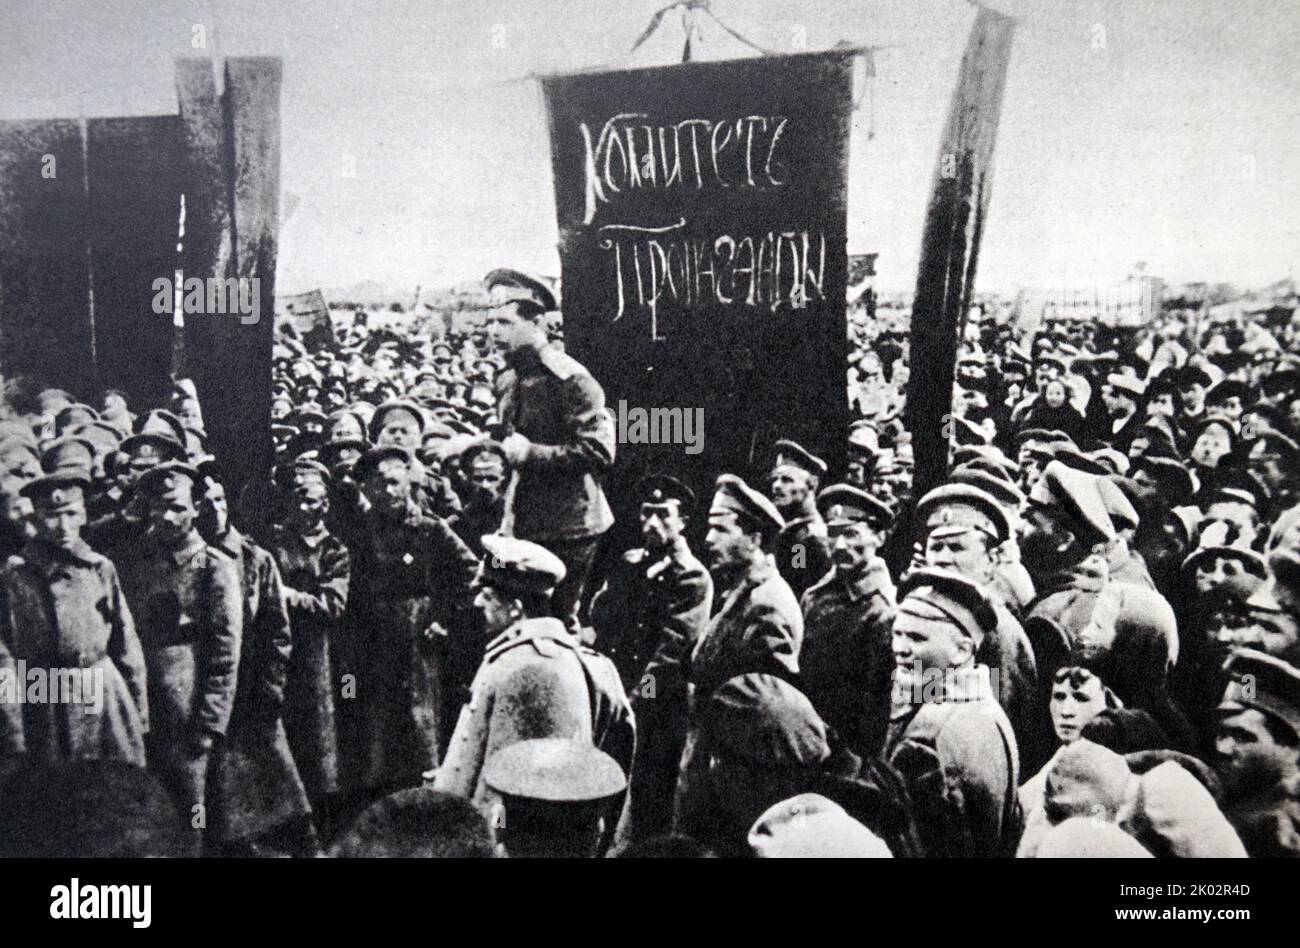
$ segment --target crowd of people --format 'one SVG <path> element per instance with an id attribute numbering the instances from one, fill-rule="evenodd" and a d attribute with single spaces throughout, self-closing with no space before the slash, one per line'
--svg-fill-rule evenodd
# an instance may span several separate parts
<path id="1" fill-rule="evenodd" d="M 706 497 L 663 469 L 638 484 L 639 541 L 630 550 L 602 550 L 615 519 L 601 484 L 619 454 L 602 387 L 565 351 L 551 288 L 517 271 L 496 270 L 484 281 L 492 302 L 469 327 L 427 318 L 385 327 L 340 323 L 328 345 L 277 328 L 271 409 L 274 475 L 236 488 L 207 448 L 199 393 L 180 378 L 170 407 L 136 412 L 117 391 L 92 406 L 23 379 L 8 380 L 0 436 L 0 854 L 578 856 L 1295 856 L 1300 846 L 1300 321 L 1271 312 L 1216 321 L 1174 310 L 1135 330 L 1064 320 L 1027 330 L 992 308 L 963 329 L 948 427 L 950 458 L 945 482 L 914 491 L 913 435 L 905 426 L 909 336 L 904 315 L 855 306 L 850 314 L 848 465 L 839 471 L 793 440 L 778 441 L 763 471 L 724 472 Z"/>

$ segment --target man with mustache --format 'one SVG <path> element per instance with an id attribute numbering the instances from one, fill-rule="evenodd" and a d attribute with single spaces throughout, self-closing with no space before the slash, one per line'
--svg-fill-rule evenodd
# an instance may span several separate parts
<path id="1" fill-rule="evenodd" d="M 861 757 L 875 757 L 882 748 L 889 715 L 889 682 L 894 663 L 889 641 L 895 606 L 895 591 L 884 561 L 877 555 L 893 520 L 890 509 L 863 490 L 844 484 L 828 486 L 817 497 L 817 508 L 826 523 L 833 567 L 822 580 L 806 591 L 800 599 L 806 633 L 800 657 L 802 689 L 824 721 L 833 728 L 848 747 Z"/>
<path id="2" fill-rule="evenodd" d="M 1300 855 L 1300 670 L 1280 659 L 1252 649 L 1241 649 L 1230 655 L 1226 668 L 1231 679 L 1219 706 L 1215 740 L 1216 768 L 1224 789 L 1224 811 L 1252 857 Z"/>
<path id="3" fill-rule="evenodd" d="M 678 480 L 666 475 L 650 475 L 639 484 L 642 545 L 626 552 L 592 602 L 591 615 L 596 634 L 596 648 L 614 660 L 631 700 L 638 724 L 638 745 L 629 788 L 631 813 L 630 836 L 634 841 L 666 831 L 671 820 L 672 800 L 688 722 L 687 684 L 682 665 L 708 619 L 713 597 L 713 584 L 708 572 L 691 552 L 684 533 L 694 502 L 694 493 Z"/>

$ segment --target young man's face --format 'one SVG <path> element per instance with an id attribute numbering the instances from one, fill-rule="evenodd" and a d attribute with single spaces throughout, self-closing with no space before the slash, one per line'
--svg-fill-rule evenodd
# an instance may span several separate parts
<path id="1" fill-rule="evenodd" d="M 478 495 L 488 501 L 495 501 L 503 497 L 506 480 L 505 461 L 497 455 L 488 453 L 481 453 L 471 461 L 469 475 L 469 481 Z"/>
<path id="2" fill-rule="evenodd" d="M 1057 737 L 1064 744 L 1072 743 L 1080 737 L 1082 729 L 1106 707 L 1103 685 L 1100 679 L 1080 669 L 1063 669 L 1054 680 L 1049 707 L 1053 727 Z"/>
<path id="3" fill-rule="evenodd" d="M 169 542 L 177 542 L 188 537 L 193 529 L 197 513 L 190 489 L 186 487 L 182 491 L 180 496 L 169 498 L 156 498 L 149 503 L 150 530 L 163 540 Z"/>
<path id="4" fill-rule="evenodd" d="M 653 550 L 663 549 L 675 543 L 685 528 L 685 520 L 681 514 L 679 502 L 675 500 L 670 500 L 660 503 L 645 502 L 641 505 L 640 512 L 641 533 L 646 548 Z"/>
<path id="5" fill-rule="evenodd" d="M 1147 417 L 1172 417 L 1175 412 L 1172 394 L 1166 393 L 1161 393 L 1152 398 L 1147 407 Z"/>
<path id="6" fill-rule="evenodd" d="M 418 421 L 409 412 L 393 410 L 385 416 L 376 440 L 377 446 L 396 446 L 413 450 L 419 447 L 420 439 L 420 427 Z"/>
<path id="7" fill-rule="evenodd" d="M 40 507 L 34 510 L 33 523 L 36 537 L 56 547 L 63 549 L 71 549 L 77 545 L 86 521 L 86 514 L 83 502 L 79 497 L 75 502 L 54 507 Z"/>
<path id="8" fill-rule="evenodd" d="M 205 478 L 198 511 L 201 532 L 208 538 L 218 538 L 224 535 L 229 525 L 227 497 L 223 485 L 210 478 Z"/>
<path id="9" fill-rule="evenodd" d="M 539 326 L 519 315 L 518 308 L 514 302 L 504 302 L 495 307 L 489 314 L 486 329 L 487 335 L 495 347 L 506 352 L 512 352 L 530 346 L 536 347 L 545 341 L 545 333 Z"/>
<path id="10" fill-rule="evenodd" d="M 405 512 L 410 499 L 411 479 L 410 471 L 406 463 L 397 458 L 389 458 L 379 463 L 364 480 L 363 489 L 368 500 L 378 511 L 389 514 L 398 515 Z"/>
<path id="11" fill-rule="evenodd" d="M 321 481 L 313 481 L 299 485 L 294 491 L 292 507 L 289 512 L 289 521 L 300 529 L 313 529 L 323 521 L 328 511 L 328 492 L 326 487 Z"/>
<path id="12" fill-rule="evenodd" d="M 1230 435 L 1223 427 L 1217 424 L 1213 424 L 1204 429 L 1199 436 L 1191 452 L 1191 460 L 1205 467 L 1214 467 L 1218 465 L 1219 461 L 1230 453 L 1232 447 Z"/>
<path id="13" fill-rule="evenodd" d="M 1226 797 L 1236 799 L 1270 790 L 1281 780 L 1295 773 L 1297 761 L 1297 747 L 1295 743 L 1280 743 L 1268 729 L 1264 712 L 1254 708 L 1221 713 L 1217 723 L 1215 740 L 1216 770 L 1223 783 Z"/>

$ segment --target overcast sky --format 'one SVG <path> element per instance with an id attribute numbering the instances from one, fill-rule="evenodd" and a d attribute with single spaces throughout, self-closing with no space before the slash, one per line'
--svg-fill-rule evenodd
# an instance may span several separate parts
<path id="1" fill-rule="evenodd" d="M 540 93 L 530 74 L 589 67 L 664 64 L 679 59 L 683 34 L 676 15 L 632 58 L 627 52 L 661 0 L 170 0 L 4 0 L 0 5 L 0 118 L 175 112 L 172 58 L 193 53 L 272 54 L 284 57 L 282 188 L 301 200 L 281 235 L 278 290 L 286 292 L 372 279 L 396 286 L 435 285 L 476 278 L 499 264 L 558 274 L 548 143 Z M 1300 242 L 1300 140 L 1300 4 L 1269 0 L 998 0 L 990 5 L 1022 18 L 1013 48 L 978 284 L 985 290 L 1117 282 L 1140 260 L 1170 281 L 1201 279 L 1260 284 L 1293 274 Z M 851 146 L 849 252 L 877 251 L 883 288 L 911 290 L 938 139 L 974 9 L 960 0 L 713 0 L 719 17 L 761 46 L 776 50 L 828 48 L 841 40 L 877 47 L 876 78 L 856 115 Z M 701 58 L 732 58 L 748 50 L 706 22 Z"/>

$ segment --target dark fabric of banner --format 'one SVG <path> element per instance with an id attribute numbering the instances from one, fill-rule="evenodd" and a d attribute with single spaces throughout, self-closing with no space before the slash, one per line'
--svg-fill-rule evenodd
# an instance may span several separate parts
<path id="1" fill-rule="evenodd" d="M 906 407 L 907 427 L 912 433 L 916 467 L 913 494 L 918 497 L 941 482 L 946 470 L 951 423 L 953 379 L 959 331 L 970 303 L 983 227 L 989 199 L 993 154 L 1009 61 L 1014 21 L 1003 15 L 980 6 L 964 54 L 938 156 L 931 199 L 928 206 L 911 321 L 911 368 Z"/>
<path id="2" fill-rule="evenodd" d="M 667 471 L 687 481 L 705 498 L 716 475 L 727 470 L 752 479 L 766 473 L 776 439 L 794 438 L 841 470 L 848 417 L 845 378 L 846 184 L 854 49 L 834 52 L 552 77 L 542 80 L 548 109 L 561 255 L 565 347 L 601 381 L 621 435 L 618 462 L 607 486 L 619 518 L 630 522 L 630 486 L 647 471 Z M 637 412 L 662 411 L 645 436 L 683 434 L 679 420 L 703 412 L 703 443 L 638 443 Z"/>

